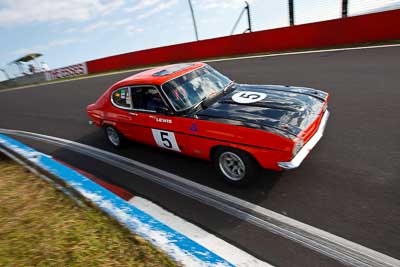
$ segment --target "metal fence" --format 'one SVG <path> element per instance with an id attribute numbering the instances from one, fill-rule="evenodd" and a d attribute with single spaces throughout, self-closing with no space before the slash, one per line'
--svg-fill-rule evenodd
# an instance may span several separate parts
<path id="1" fill-rule="evenodd" d="M 337 18 L 377 12 L 400 8 L 400 0 L 288 0 L 288 7 L 293 6 L 294 21 L 300 23 L 306 23 Z"/>
<path id="2" fill-rule="evenodd" d="M 400 0 L 254 0 L 250 1 L 252 28 L 255 31 L 289 26 L 341 18 L 349 16 L 353 16 L 384 11 L 396 9 L 400 9 Z M 244 18 L 242 22 L 235 32 L 236 34 L 244 32 L 248 27 Z M 244 2 L 242 7 L 245 8 Z"/>

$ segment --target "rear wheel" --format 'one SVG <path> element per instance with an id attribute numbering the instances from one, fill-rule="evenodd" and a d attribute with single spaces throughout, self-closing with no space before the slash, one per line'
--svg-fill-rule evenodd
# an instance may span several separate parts
<path id="1" fill-rule="evenodd" d="M 122 135 L 120 134 L 116 128 L 110 125 L 106 125 L 104 128 L 106 136 L 109 141 L 114 147 L 118 148 L 122 147 L 124 140 Z"/>
<path id="2" fill-rule="evenodd" d="M 220 175 L 228 182 L 232 184 L 239 185 L 246 184 L 252 180 L 257 174 L 259 170 L 258 163 L 247 153 L 243 151 L 238 149 L 225 147 L 222 147 L 215 150 L 213 154 L 213 159 L 214 165 Z"/>

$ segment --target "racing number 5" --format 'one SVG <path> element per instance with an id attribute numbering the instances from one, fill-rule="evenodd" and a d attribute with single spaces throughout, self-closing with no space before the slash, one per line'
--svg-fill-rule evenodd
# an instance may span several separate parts
<path id="1" fill-rule="evenodd" d="M 161 140 L 162 140 L 164 146 L 170 149 L 172 148 L 172 144 L 170 140 L 168 138 L 168 132 L 166 132 L 160 131 Z"/>
<path id="2" fill-rule="evenodd" d="M 164 148 L 180 152 L 180 150 L 176 140 L 175 136 L 173 132 L 155 129 L 151 129 L 152 131 L 153 136 L 154 140 L 158 146 Z"/>
<path id="3" fill-rule="evenodd" d="M 267 97 L 267 94 L 266 93 L 247 91 L 241 91 L 243 92 L 238 92 L 233 95 L 232 98 L 233 101 L 239 103 L 243 104 L 247 104 L 257 102 L 262 100 Z"/>
<path id="4" fill-rule="evenodd" d="M 249 93 L 245 92 L 243 93 L 238 97 L 245 98 L 255 100 L 261 97 L 259 94 Z"/>

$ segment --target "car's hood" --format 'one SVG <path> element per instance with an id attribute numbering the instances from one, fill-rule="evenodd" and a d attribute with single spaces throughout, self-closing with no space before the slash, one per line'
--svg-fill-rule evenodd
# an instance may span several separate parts
<path id="1" fill-rule="evenodd" d="M 235 121 L 243 122 L 246 125 L 255 125 L 262 128 L 268 128 L 278 130 L 294 136 L 298 135 L 300 131 L 306 128 L 316 119 L 322 108 L 328 94 L 322 91 L 308 88 L 270 85 L 252 85 L 236 84 L 234 90 L 226 95 L 210 106 L 200 111 L 196 115 L 201 119 L 212 120 L 214 119 L 219 121 L 224 120 L 228 123 Z"/>

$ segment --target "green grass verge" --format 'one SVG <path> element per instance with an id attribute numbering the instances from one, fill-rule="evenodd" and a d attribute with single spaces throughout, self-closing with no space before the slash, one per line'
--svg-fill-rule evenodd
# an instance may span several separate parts
<path id="1" fill-rule="evenodd" d="M 43 180 L 37 177 L 20 166 L 0 155 L 0 266 L 177 266 L 173 261 L 142 238 L 134 235 L 101 212 L 91 207 L 79 207 L 72 200 Z"/>

